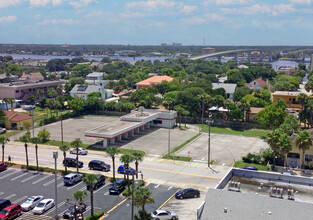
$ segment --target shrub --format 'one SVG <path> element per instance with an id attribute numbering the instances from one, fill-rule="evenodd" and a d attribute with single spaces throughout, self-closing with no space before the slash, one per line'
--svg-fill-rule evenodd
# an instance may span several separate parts
<path id="1" fill-rule="evenodd" d="M 83 219 L 87 220 L 98 220 L 102 215 L 103 217 L 104 212 L 102 211 L 95 211 L 94 214 L 94 216 L 88 216 Z"/>
<path id="2" fill-rule="evenodd" d="M 259 153 L 249 153 L 245 156 L 242 157 L 243 162 L 248 163 L 262 164 L 265 165 L 269 162 L 270 163 L 272 163 L 274 155 L 273 151 L 269 148 L 265 149 L 261 149 Z"/>

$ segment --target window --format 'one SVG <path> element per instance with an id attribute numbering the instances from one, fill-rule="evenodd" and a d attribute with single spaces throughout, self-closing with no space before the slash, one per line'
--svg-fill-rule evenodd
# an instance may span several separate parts
<path id="1" fill-rule="evenodd" d="M 305 161 L 313 161 L 313 155 L 305 154 Z"/>
<path id="2" fill-rule="evenodd" d="M 156 124 L 162 124 L 162 120 L 153 120 L 153 123 Z"/>
<path id="3" fill-rule="evenodd" d="M 19 90 L 16 90 L 16 93 L 19 93 Z"/>
<path id="4" fill-rule="evenodd" d="M 33 90 L 31 88 L 27 90 L 30 92 Z"/>
<path id="5" fill-rule="evenodd" d="M 228 92 L 227 94 L 227 99 L 231 98 L 230 97 L 230 94 Z"/>

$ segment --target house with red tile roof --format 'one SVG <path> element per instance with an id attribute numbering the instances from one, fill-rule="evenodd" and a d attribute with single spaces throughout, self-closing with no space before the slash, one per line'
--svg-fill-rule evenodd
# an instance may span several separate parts
<path id="1" fill-rule="evenodd" d="M 30 116 L 26 113 L 11 111 L 4 111 L 6 115 L 5 116 L 5 125 L 6 129 L 13 130 L 17 129 L 18 130 L 22 130 L 25 126 L 26 123 L 32 124 L 32 117 Z"/>
<path id="2" fill-rule="evenodd" d="M 136 88 L 139 89 L 145 88 L 154 87 L 154 86 L 162 83 L 162 81 L 166 81 L 170 82 L 175 78 L 170 77 L 166 75 L 162 75 L 158 76 L 154 76 L 140 82 L 136 83 Z"/>
<path id="3" fill-rule="evenodd" d="M 24 71 L 22 75 L 20 78 L 20 80 L 25 81 L 43 81 L 44 79 L 44 78 L 40 72 L 35 72 L 27 74 Z"/>
<path id="4" fill-rule="evenodd" d="M 251 89 L 255 90 L 260 89 L 261 89 L 265 86 L 267 86 L 271 85 L 263 80 L 261 79 L 263 78 L 259 78 L 249 83 L 245 83 L 245 85 Z"/>

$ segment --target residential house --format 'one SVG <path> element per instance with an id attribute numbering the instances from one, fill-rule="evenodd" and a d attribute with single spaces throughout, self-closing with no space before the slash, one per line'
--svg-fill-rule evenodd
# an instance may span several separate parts
<path id="1" fill-rule="evenodd" d="M 291 110 L 300 111 L 302 110 L 302 106 L 297 100 L 297 96 L 302 92 L 294 91 L 296 92 L 286 91 L 274 91 L 276 92 L 272 93 L 272 102 L 274 103 L 281 99 L 285 101 L 287 105 L 287 109 Z"/>
<path id="2" fill-rule="evenodd" d="M 257 79 L 256 79 L 249 83 L 245 83 L 245 85 L 251 89 L 256 90 L 261 89 L 265 86 L 267 86 L 270 84 L 268 83 L 263 80 L 261 79 L 263 78 L 259 78 Z"/>
<path id="3" fill-rule="evenodd" d="M 88 74 L 86 77 L 85 83 L 97 85 L 103 86 L 101 87 L 105 88 L 109 81 L 110 80 L 103 80 L 103 76 L 107 74 L 103 72 L 95 72 Z"/>
<path id="4" fill-rule="evenodd" d="M 45 81 L 41 82 L 37 81 L 26 81 L 24 82 L 18 82 L 6 83 L 0 84 L 0 99 L 11 97 L 13 97 L 18 100 L 25 100 L 31 95 L 37 95 L 37 90 L 41 89 L 45 92 L 44 93 L 43 95 L 47 95 L 47 89 L 52 88 L 56 89 L 58 85 L 63 84 L 64 84 L 64 81 Z"/>
<path id="5" fill-rule="evenodd" d="M 224 88 L 226 92 L 226 98 L 229 99 L 233 99 L 233 95 L 236 89 L 237 85 L 238 84 L 222 83 L 212 83 L 213 90 L 220 88 Z"/>
<path id="6" fill-rule="evenodd" d="M 206 47 L 202 49 L 202 53 L 205 55 L 206 54 L 210 54 L 215 52 L 215 48 L 210 47 Z"/>
<path id="7" fill-rule="evenodd" d="M 166 81 L 171 82 L 174 78 L 171 77 L 166 75 L 161 75 L 159 76 L 154 76 L 144 80 L 137 83 L 136 84 L 136 88 L 139 89 L 145 88 L 154 87 L 154 86 L 162 83 L 162 81 Z"/>
<path id="8" fill-rule="evenodd" d="M 19 80 L 24 81 L 43 81 L 44 79 L 44 78 L 40 72 L 36 72 L 27 74 L 24 72 L 20 78 L 19 79 Z"/>
<path id="9" fill-rule="evenodd" d="M 109 89 L 104 89 L 102 86 L 98 85 L 75 85 L 71 91 L 70 90 L 70 95 L 73 97 L 79 98 L 86 99 L 88 98 L 88 94 L 95 93 L 93 92 L 98 92 L 100 93 L 103 100 L 107 99 L 112 97 L 114 91 Z"/>
<path id="10" fill-rule="evenodd" d="M 284 74 L 291 75 L 295 73 L 297 69 L 297 67 L 287 66 L 281 66 L 276 72 L 279 74 Z"/>
<path id="11" fill-rule="evenodd" d="M 249 69 L 249 67 L 245 65 L 241 64 L 240 66 L 239 64 L 237 68 L 240 69 Z"/>
<path id="12" fill-rule="evenodd" d="M 264 109 L 263 107 L 250 107 L 250 111 L 248 112 L 246 120 L 247 119 L 249 121 L 256 121 L 257 119 L 256 117 L 258 113 Z"/>
<path id="13" fill-rule="evenodd" d="M 32 117 L 26 114 L 26 113 L 11 111 L 4 111 L 6 115 L 5 116 L 5 125 L 6 129 L 13 130 L 23 130 L 24 126 L 25 128 L 25 123 L 29 123 L 30 126 L 32 123 Z"/>

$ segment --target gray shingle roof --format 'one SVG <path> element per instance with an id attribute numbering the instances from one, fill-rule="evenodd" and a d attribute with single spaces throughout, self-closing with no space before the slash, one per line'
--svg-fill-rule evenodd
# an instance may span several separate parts
<path id="1" fill-rule="evenodd" d="M 101 86 L 91 85 L 75 85 L 71 91 L 70 92 L 70 93 L 79 94 L 89 94 L 95 92 L 100 92 L 100 88 L 101 90 L 102 88 Z M 87 87 L 84 91 L 80 91 L 78 88 L 82 86 L 86 86 Z"/>
<path id="2" fill-rule="evenodd" d="M 237 86 L 236 84 L 224 83 L 212 83 L 213 89 L 224 88 L 226 92 L 226 93 L 231 94 L 233 94 L 235 91 Z"/>

